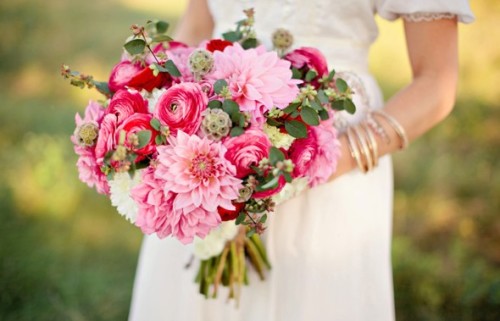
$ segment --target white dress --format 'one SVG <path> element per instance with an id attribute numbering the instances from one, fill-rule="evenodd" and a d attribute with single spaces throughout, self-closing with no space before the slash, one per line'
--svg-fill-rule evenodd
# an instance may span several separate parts
<path id="1" fill-rule="evenodd" d="M 393 288 L 391 270 L 391 234 L 393 187 L 391 157 L 383 157 L 377 169 L 365 175 L 356 170 L 341 177 L 332 182 L 307 191 L 280 206 L 275 214 L 271 216 L 265 238 L 273 268 L 264 283 L 251 276 L 251 284 L 243 289 L 240 307 L 236 309 L 233 304 L 227 304 L 223 292 L 217 300 L 205 300 L 198 292 L 194 279 L 197 268 L 184 269 L 192 254 L 192 247 L 183 245 L 173 239 L 160 240 L 153 236 L 145 237 L 140 256 L 129 321 L 306 321 L 313 320 L 344 321 L 394 321 Z M 234 22 L 243 17 L 242 9 L 253 7 L 256 12 L 256 30 L 259 38 L 269 46 L 270 34 L 278 27 L 287 28 L 294 36 L 294 46 L 313 46 L 319 48 L 326 56 L 330 67 L 344 73 L 359 94 L 355 99 L 358 109 L 354 116 L 342 115 L 339 125 L 361 120 L 368 110 L 382 107 L 383 99 L 377 84 L 368 71 L 367 61 L 369 48 L 378 34 L 373 14 L 392 20 L 405 13 L 408 19 L 446 18 L 449 14 L 456 15 L 461 22 L 470 22 L 474 19 L 466 0 L 256 0 L 252 1 L 232 0 L 210 0 L 209 5 L 216 24 L 214 35 L 218 36 L 232 27 Z"/>

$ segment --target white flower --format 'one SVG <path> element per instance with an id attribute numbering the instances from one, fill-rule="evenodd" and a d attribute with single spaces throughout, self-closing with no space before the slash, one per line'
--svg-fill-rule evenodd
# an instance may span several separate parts
<path id="1" fill-rule="evenodd" d="M 116 207 L 118 212 L 128 220 L 133 223 L 135 222 L 136 216 L 138 209 L 136 202 L 131 198 L 130 193 L 131 189 L 138 185 L 141 179 L 141 175 L 140 171 L 137 171 L 132 179 L 128 173 L 116 173 L 113 178 L 113 179 L 108 182 L 110 189 L 110 197 L 112 205 Z"/>
<path id="2" fill-rule="evenodd" d="M 308 177 L 300 177 L 302 178 L 297 178 L 292 181 L 292 183 L 286 183 L 282 190 L 277 194 L 272 197 L 273 201 L 278 205 L 298 195 L 308 187 Z"/>
<path id="3" fill-rule="evenodd" d="M 281 133 L 279 129 L 277 127 L 268 125 L 269 124 L 264 124 L 264 128 L 263 129 L 265 133 L 268 137 L 273 145 L 277 148 L 283 148 L 288 149 L 291 145 L 295 139 L 294 137 L 290 135 L 285 133 Z"/>
<path id="4" fill-rule="evenodd" d="M 194 252 L 195 256 L 201 260 L 206 260 L 210 258 L 218 255 L 222 252 L 227 241 L 231 240 L 237 235 L 238 231 L 238 226 L 236 226 L 234 221 L 226 221 L 222 222 L 220 226 L 213 230 L 203 239 L 195 237 L 194 242 Z"/>
<path id="5" fill-rule="evenodd" d="M 141 93 L 148 101 L 148 109 L 150 113 L 153 113 L 158 100 L 163 93 L 166 92 L 166 89 L 160 89 L 154 88 L 151 93 L 150 93 L 145 90 L 144 89 Z"/>

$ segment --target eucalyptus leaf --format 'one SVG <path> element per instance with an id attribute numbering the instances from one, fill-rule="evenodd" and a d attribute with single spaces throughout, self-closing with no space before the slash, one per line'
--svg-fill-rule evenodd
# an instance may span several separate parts
<path id="1" fill-rule="evenodd" d="M 157 35 L 152 38 L 152 41 L 157 43 L 164 42 L 172 41 L 173 40 L 170 36 L 162 34 L 161 35 Z"/>
<path id="2" fill-rule="evenodd" d="M 285 156 L 281 150 L 273 146 L 270 148 L 269 155 L 269 160 L 272 165 L 275 165 L 277 162 L 286 160 L 285 159 Z"/>
<path id="3" fill-rule="evenodd" d="M 237 112 L 233 112 L 230 116 L 233 123 L 237 124 L 238 126 L 242 127 L 244 127 L 240 125 L 241 116 L 243 116 L 244 117 L 242 113 L 238 111 Z M 244 126 L 244 121 L 243 124 Z"/>
<path id="4" fill-rule="evenodd" d="M 242 44 L 242 46 L 245 50 L 246 49 L 256 48 L 258 44 L 257 39 L 253 38 L 249 38 L 245 40 L 244 40 Z"/>
<path id="5" fill-rule="evenodd" d="M 324 91 L 325 90 L 319 90 L 317 94 L 317 97 L 322 104 L 330 103 L 329 102 L 329 100 L 327 96 Z"/>
<path id="6" fill-rule="evenodd" d="M 278 186 L 280 176 L 275 176 L 270 180 L 261 185 L 258 185 L 256 188 L 257 191 L 263 191 L 275 188 Z"/>
<path id="7" fill-rule="evenodd" d="M 239 113 L 239 105 L 234 101 L 230 99 L 225 99 L 222 105 L 223 110 L 232 117 L 235 113 Z"/>
<path id="8" fill-rule="evenodd" d="M 295 111 L 300 106 L 300 102 L 296 102 L 298 103 L 292 103 L 290 104 L 284 109 L 283 110 L 284 113 L 289 114 Z"/>
<path id="9" fill-rule="evenodd" d="M 292 69 L 292 78 L 297 79 L 302 79 L 303 73 L 298 69 L 294 67 Z"/>
<path id="10" fill-rule="evenodd" d="M 266 222 L 268 217 L 267 214 L 265 214 L 261 216 L 259 221 L 261 222 L 259 223 L 264 223 Z"/>
<path id="11" fill-rule="evenodd" d="M 241 32 L 235 31 L 231 31 L 229 32 L 223 33 L 222 36 L 224 39 L 225 40 L 232 42 L 236 42 L 240 40 L 242 40 L 241 39 L 243 35 Z"/>
<path id="12" fill-rule="evenodd" d="M 143 53 L 146 46 L 146 42 L 142 39 L 136 38 L 131 40 L 124 44 L 124 47 L 127 52 L 132 55 L 136 55 L 141 54 Z"/>
<path id="13" fill-rule="evenodd" d="M 136 149 L 140 149 L 146 146 L 150 141 L 152 136 L 152 132 L 149 130 L 143 130 L 136 133 L 136 134 L 138 138 L 138 146 L 136 146 Z"/>
<path id="14" fill-rule="evenodd" d="M 250 229 L 247 231 L 246 236 L 247 238 L 251 238 L 256 232 L 255 229 L 251 228 L 253 229 Z"/>
<path id="15" fill-rule="evenodd" d="M 180 77 L 181 75 L 181 74 L 177 67 L 172 60 L 167 60 L 164 67 L 171 76 L 176 77 Z"/>
<path id="16" fill-rule="evenodd" d="M 95 81 L 94 84 L 96 88 L 98 91 L 106 96 L 111 96 L 111 92 L 110 90 L 107 82 L 103 82 Z"/>
<path id="17" fill-rule="evenodd" d="M 315 126 L 319 125 L 319 117 L 317 112 L 313 109 L 311 107 L 303 106 L 300 114 L 302 119 L 306 124 L 310 125 Z"/>
<path id="18" fill-rule="evenodd" d="M 306 74 L 305 76 L 305 80 L 308 82 L 312 81 L 312 80 L 318 76 L 317 72 L 314 70 L 310 69 Z"/>
<path id="19" fill-rule="evenodd" d="M 343 93 L 347 92 L 348 86 L 344 79 L 338 78 L 336 80 L 336 86 L 339 91 Z"/>
<path id="20" fill-rule="evenodd" d="M 331 104 L 332 109 L 337 110 L 344 110 L 344 104 L 343 100 L 334 100 L 336 101 L 332 101 Z"/>
<path id="21" fill-rule="evenodd" d="M 344 110 L 351 114 L 354 114 L 356 110 L 356 108 L 354 104 L 351 99 L 345 99 L 343 104 L 344 106 Z"/>
<path id="22" fill-rule="evenodd" d="M 244 114 L 243 113 L 239 113 L 239 117 L 238 122 L 239 127 L 244 127 L 246 122 L 246 118 Z"/>
<path id="23" fill-rule="evenodd" d="M 259 167 L 252 165 L 249 167 L 258 174 L 256 175 L 263 176 L 263 172 Z"/>
<path id="24" fill-rule="evenodd" d="M 310 101 L 310 105 L 314 110 L 319 111 L 324 109 L 322 105 L 321 104 L 321 103 L 317 97 L 315 100 Z"/>
<path id="25" fill-rule="evenodd" d="M 244 212 L 240 212 L 240 213 L 235 221 L 235 224 L 238 225 L 242 223 L 242 221 L 243 223 L 246 217 L 246 213 Z"/>
<path id="26" fill-rule="evenodd" d="M 322 110 L 318 112 L 320 119 L 324 121 L 324 120 L 328 120 L 330 117 L 330 116 L 327 111 L 323 109 L 324 110 Z"/>
<path id="27" fill-rule="evenodd" d="M 218 100 L 213 100 L 208 103 L 208 107 L 211 109 L 222 108 L 222 102 Z"/>
<path id="28" fill-rule="evenodd" d="M 159 135 L 157 135 L 155 139 L 155 143 L 156 145 L 160 145 L 164 144 L 164 141 L 163 136 Z"/>
<path id="29" fill-rule="evenodd" d="M 159 21 L 156 22 L 155 25 L 157 33 L 163 34 L 163 33 L 167 32 L 168 28 L 169 28 L 169 24 L 168 22 L 159 20 Z"/>
<path id="30" fill-rule="evenodd" d="M 224 88 L 228 86 L 228 83 L 223 79 L 218 79 L 214 84 L 214 91 L 218 94 L 220 94 Z"/>
<path id="31" fill-rule="evenodd" d="M 150 122 L 151 127 L 154 129 L 158 131 L 160 131 L 161 127 L 161 125 L 160 121 L 156 118 L 152 118 Z"/>
<path id="32" fill-rule="evenodd" d="M 285 122 L 285 128 L 288 133 L 292 136 L 296 138 L 303 138 L 307 137 L 307 129 L 305 125 L 303 123 L 296 120 L 293 120 Z"/>
<path id="33" fill-rule="evenodd" d="M 232 137 L 236 137 L 242 135 L 244 133 L 244 129 L 240 127 L 233 127 L 230 132 L 230 136 Z"/>
<path id="34" fill-rule="evenodd" d="M 268 125 L 276 127 L 281 126 L 283 123 L 273 118 L 268 118 L 266 122 L 267 122 Z"/>
<path id="35" fill-rule="evenodd" d="M 286 172 L 284 172 L 282 173 L 286 181 L 286 182 L 291 183 L 293 179 L 290 173 Z"/>
<path id="36" fill-rule="evenodd" d="M 334 72 L 336 71 L 332 69 L 329 74 L 328 76 L 328 80 L 331 81 L 332 81 L 334 77 L 336 72 Z"/>

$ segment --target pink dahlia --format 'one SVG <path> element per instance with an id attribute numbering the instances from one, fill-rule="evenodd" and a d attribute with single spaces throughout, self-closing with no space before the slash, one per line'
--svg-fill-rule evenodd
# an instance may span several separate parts
<path id="1" fill-rule="evenodd" d="M 222 51 L 214 51 L 214 71 L 209 76 L 212 80 L 225 79 L 228 83 L 233 99 L 239 104 L 242 111 L 247 111 L 257 114 L 262 114 L 269 110 L 273 107 L 284 108 L 295 98 L 299 90 L 297 85 L 301 82 L 292 78 L 292 73 L 290 69 L 290 62 L 280 58 L 275 51 L 268 52 L 263 46 L 253 49 L 244 50 L 237 42 L 232 46 L 228 46 Z M 262 118 L 261 115 L 254 115 L 257 119 Z"/>
<path id="2" fill-rule="evenodd" d="M 172 234 L 184 243 L 190 242 L 195 235 L 203 238 L 215 227 L 220 224 L 220 217 L 217 210 L 218 206 L 231 210 L 235 208 L 231 201 L 236 199 L 239 195 L 239 190 L 242 186 L 241 181 L 235 177 L 236 172 L 235 168 L 224 156 L 226 149 L 221 143 L 212 142 L 206 138 L 202 138 L 179 131 L 177 137 L 169 136 L 169 145 L 158 147 L 158 165 L 154 177 L 163 180 L 164 192 L 177 194 L 173 201 L 173 212 L 169 219 L 172 226 Z"/>
<path id="3" fill-rule="evenodd" d="M 101 194 L 108 195 L 109 193 L 109 187 L 108 182 L 106 176 L 102 172 L 99 165 L 97 163 L 93 149 L 81 147 L 75 144 L 74 149 L 76 153 L 79 157 L 76 164 L 78 169 L 79 175 L 79 179 L 86 184 L 91 188 L 95 187 L 97 192 Z"/>
<path id="4" fill-rule="evenodd" d="M 327 181 L 330 176 L 335 172 L 338 160 L 340 156 L 340 144 L 337 137 L 337 133 L 335 128 L 327 123 L 322 123 L 318 126 L 311 126 L 308 130 L 308 137 L 295 140 L 289 150 L 289 156 L 294 165 L 293 177 L 308 177 L 309 186 L 313 187 Z"/>
<path id="5" fill-rule="evenodd" d="M 142 172 L 141 183 L 132 189 L 130 194 L 138 206 L 138 210 L 135 225 L 139 227 L 146 234 L 150 234 L 157 233 L 158 237 L 163 238 L 172 234 L 172 217 L 175 216 L 173 209 L 173 200 L 176 194 L 168 192 L 164 192 L 163 184 L 163 180 L 155 178 L 155 168 L 149 167 Z"/>

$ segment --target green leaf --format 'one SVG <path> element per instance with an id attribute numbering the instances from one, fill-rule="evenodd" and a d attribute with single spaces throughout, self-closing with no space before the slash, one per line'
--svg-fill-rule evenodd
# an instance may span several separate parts
<path id="1" fill-rule="evenodd" d="M 256 175 L 263 176 L 263 172 L 259 167 L 252 165 L 249 167 L 258 174 Z"/>
<path id="2" fill-rule="evenodd" d="M 336 101 L 332 101 L 331 104 L 332 109 L 337 110 L 344 110 L 344 104 L 343 100 L 334 100 Z"/>
<path id="3" fill-rule="evenodd" d="M 290 104 L 284 109 L 283 110 L 284 113 L 289 114 L 295 111 L 295 109 L 296 111 L 299 105 L 300 107 L 300 102 L 295 102 L 297 103 L 292 103 Z"/>
<path id="4" fill-rule="evenodd" d="M 223 33 L 222 35 L 225 40 L 232 42 L 236 42 L 240 40 L 241 40 L 242 36 L 243 36 L 241 32 L 234 31 L 230 31 L 230 32 Z"/>
<path id="5" fill-rule="evenodd" d="M 159 20 L 155 23 L 156 31 L 161 34 L 166 33 L 169 27 L 169 23 L 168 22 Z"/>
<path id="6" fill-rule="evenodd" d="M 245 49 L 256 48 L 258 44 L 257 39 L 253 38 L 249 38 L 245 40 L 244 40 L 242 44 L 242 47 Z"/>
<path id="7" fill-rule="evenodd" d="M 253 229 L 248 230 L 246 234 L 246 237 L 250 238 L 251 237 L 256 233 L 255 229 L 251 228 Z"/>
<path id="8" fill-rule="evenodd" d="M 260 219 L 260 223 L 265 223 L 267 220 L 267 216 L 268 218 L 267 214 L 263 214 L 265 215 L 262 215 Z"/>
<path id="9" fill-rule="evenodd" d="M 136 149 L 140 149 L 146 146 L 150 141 L 152 136 L 152 132 L 149 130 L 143 130 L 136 133 L 136 135 L 138 136 L 138 140 L 139 142 L 137 147 L 136 145 Z"/>
<path id="10" fill-rule="evenodd" d="M 286 172 L 284 172 L 282 173 L 286 181 L 286 182 L 291 183 L 293 179 L 290 173 Z"/>
<path id="11" fill-rule="evenodd" d="M 292 70 L 292 78 L 295 79 L 302 79 L 303 73 L 298 69 L 294 67 L 290 70 Z"/>
<path id="12" fill-rule="evenodd" d="M 319 121 L 318 117 L 319 117 L 316 111 L 310 107 L 304 106 L 302 106 L 301 112 L 300 114 L 302 119 L 305 123 L 310 125 L 315 126 L 319 125 Z"/>
<path id="13" fill-rule="evenodd" d="M 268 125 L 276 127 L 281 126 L 283 123 L 276 120 L 277 119 L 272 118 L 268 118 L 267 121 L 266 121 Z"/>
<path id="14" fill-rule="evenodd" d="M 146 46 L 146 42 L 142 39 L 136 38 L 131 40 L 124 44 L 124 47 L 127 52 L 132 55 L 142 54 L 143 53 Z"/>
<path id="15" fill-rule="evenodd" d="M 318 113 L 321 120 L 326 120 L 330 118 L 330 116 L 327 111 L 323 109 L 324 110 L 319 111 Z"/>
<path id="16" fill-rule="evenodd" d="M 161 35 L 157 35 L 152 38 L 152 41 L 157 43 L 164 42 L 172 41 L 173 40 L 170 36 L 162 34 Z"/>
<path id="17" fill-rule="evenodd" d="M 228 86 L 228 83 L 223 79 L 218 79 L 214 84 L 214 91 L 218 94 L 220 94 L 224 88 Z"/>
<path id="18" fill-rule="evenodd" d="M 244 117 L 242 113 L 238 111 L 237 112 L 233 112 L 230 117 L 231 117 L 232 122 L 236 124 L 241 127 L 244 127 L 242 126 L 240 126 L 241 115 L 242 116 Z M 242 124 L 244 125 L 244 123 Z"/>
<path id="19" fill-rule="evenodd" d="M 242 113 L 240 113 L 239 116 L 238 124 L 240 127 L 244 127 L 246 122 L 246 118 L 244 114 Z"/>
<path id="20" fill-rule="evenodd" d="M 225 112 L 231 116 L 235 114 L 235 113 L 239 113 L 239 105 L 234 101 L 230 99 L 225 99 L 227 100 L 224 100 L 222 107 Z"/>
<path id="21" fill-rule="evenodd" d="M 305 76 L 305 80 L 308 82 L 312 81 L 312 80 L 318 76 L 317 72 L 314 70 L 310 69 L 306 74 Z"/>
<path id="22" fill-rule="evenodd" d="M 160 131 L 161 128 L 161 124 L 159 120 L 155 118 L 152 118 L 150 122 L 151 127 L 158 131 Z"/>
<path id="23" fill-rule="evenodd" d="M 305 125 L 303 123 L 296 120 L 291 120 L 293 121 L 289 121 L 285 122 L 285 128 L 288 133 L 292 136 L 296 138 L 303 138 L 307 137 L 307 129 Z"/>
<path id="24" fill-rule="evenodd" d="M 208 103 L 208 107 L 211 109 L 222 108 L 222 102 L 218 100 L 213 100 Z"/>
<path id="25" fill-rule="evenodd" d="M 180 77 L 181 75 L 181 74 L 177 67 L 172 60 L 167 60 L 165 63 L 165 68 L 170 75 L 174 77 Z"/>
<path id="26" fill-rule="evenodd" d="M 246 213 L 244 212 L 240 212 L 240 213 L 235 221 L 235 224 L 238 225 L 242 223 L 242 221 L 243 223 L 246 217 Z"/>
<path id="27" fill-rule="evenodd" d="M 319 90 L 317 94 L 317 97 L 322 104 L 330 103 L 329 102 L 329 100 L 327 96 L 323 90 Z"/>
<path id="28" fill-rule="evenodd" d="M 274 165 L 279 161 L 283 161 L 285 160 L 285 156 L 281 150 L 275 147 L 271 147 L 269 153 L 269 160 L 272 165 Z"/>
<path id="29" fill-rule="evenodd" d="M 258 185 L 256 188 L 257 191 L 263 191 L 275 188 L 278 186 L 280 176 L 278 175 L 279 176 L 275 176 L 270 180 L 261 185 Z"/>
<path id="30" fill-rule="evenodd" d="M 98 91 L 106 96 L 111 96 L 111 92 L 110 90 L 107 82 L 104 82 L 94 81 L 94 84 L 96 88 Z"/>
<path id="31" fill-rule="evenodd" d="M 310 101 L 310 105 L 314 110 L 319 111 L 324 109 L 322 105 L 321 104 L 321 103 L 318 98 L 314 99 L 316 100 Z"/>
<path id="32" fill-rule="evenodd" d="M 164 136 L 160 135 L 157 135 L 155 139 L 155 144 L 158 145 L 162 145 L 166 142 Z"/>
<path id="33" fill-rule="evenodd" d="M 339 78 L 337 79 L 336 80 L 336 86 L 339 91 L 343 93 L 347 92 L 348 86 L 344 79 Z"/>
<path id="34" fill-rule="evenodd" d="M 236 137 L 242 135 L 244 133 L 244 129 L 240 127 L 233 127 L 230 132 L 230 136 L 232 137 Z"/>
<path id="35" fill-rule="evenodd" d="M 334 77 L 336 72 L 334 72 L 336 71 L 332 69 L 329 74 L 327 78 L 328 78 L 329 81 L 332 81 Z"/>
<path id="36" fill-rule="evenodd" d="M 356 110 L 356 108 L 354 104 L 351 99 L 347 99 L 343 101 L 344 109 L 345 110 L 350 114 L 354 114 Z"/>

